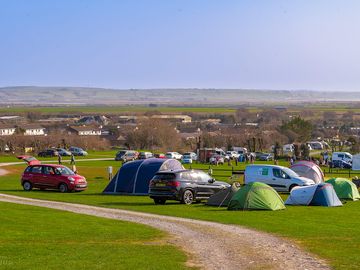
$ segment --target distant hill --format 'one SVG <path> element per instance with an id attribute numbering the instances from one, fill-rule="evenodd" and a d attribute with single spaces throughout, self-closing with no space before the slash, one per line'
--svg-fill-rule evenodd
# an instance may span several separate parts
<path id="1" fill-rule="evenodd" d="M 146 104 L 177 105 L 207 105 L 211 106 L 224 105 L 233 105 L 284 104 L 308 102 L 356 102 L 360 101 L 360 92 L 333 92 L 298 90 L 294 91 L 282 90 L 263 90 L 241 89 L 133 89 L 123 90 L 99 88 L 71 87 L 47 87 L 25 86 L 19 86 L 17 87 L 6 87 L 0 88 L 0 104 L 49 105 L 138 105 Z"/>

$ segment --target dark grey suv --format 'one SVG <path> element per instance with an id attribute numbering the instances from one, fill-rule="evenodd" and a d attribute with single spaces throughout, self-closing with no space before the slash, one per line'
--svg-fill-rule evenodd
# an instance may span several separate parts
<path id="1" fill-rule="evenodd" d="M 176 200 L 189 205 L 195 201 L 200 201 L 204 199 L 208 199 L 209 197 L 217 192 L 230 186 L 230 185 L 224 182 L 215 181 L 211 176 L 204 172 L 199 170 L 180 170 L 178 171 L 165 171 L 156 173 L 152 180 L 150 181 L 149 190 L 149 196 L 154 200 L 155 204 L 165 204 L 166 200 Z"/>

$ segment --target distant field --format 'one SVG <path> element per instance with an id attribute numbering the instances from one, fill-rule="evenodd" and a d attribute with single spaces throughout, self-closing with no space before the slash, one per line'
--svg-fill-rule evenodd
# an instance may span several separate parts
<path id="1" fill-rule="evenodd" d="M 188 112 L 207 113 L 233 113 L 237 110 L 235 108 L 217 107 L 154 107 L 132 106 L 78 106 L 56 107 L 26 107 L 24 110 L 24 107 L 15 107 L 0 107 L 0 113 L 11 113 L 13 114 L 27 112 L 38 112 L 52 114 L 61 114 L 88 113 L 114 113 L 135 112 L 158 111 L 165 113 L 184 113 Z"/>
<path id="2" fill-rule="evenodd" d="M 180 106 L 176 107 L 158 107 L 136 106 L 67 106 L 45 107 L 22 107 L 15 106 L 11 107 L 0 107 L 0 114 L 18 114 L 26 112 L 38 112 L 48 114 L 60 114 L 65 115 L 78 114 L 82 114 L 86 113 L 91 114 L 104 114 L 127 113 L 135 113 L 137 112 L 142 113 L 148 111 L 158 111 L 162 113 L 205 113 L 209 114 L 218 113 L 228 114 L 235 113 L 237 109 L 236 107 L 210 107 L 204 106 L 184 107 Z M 341 114 L 350 110 L 353 112 L 360 112 L 360 108 L 354 108 L 340 104 L 325 104 L 321 105 L 307 105 L 300 107 L 289 105 L 284 107 L 287 107 L 287 112 L 294 113 L 298 113 L 304 110 L 312 111 L 317 114 L 327 111 L 332 111 Z M 265 109 L 271 109 L 275 106 L 263 105 L 265 106 L 257 106 L 245 107 L 251 112 L 259 112 Z"/>

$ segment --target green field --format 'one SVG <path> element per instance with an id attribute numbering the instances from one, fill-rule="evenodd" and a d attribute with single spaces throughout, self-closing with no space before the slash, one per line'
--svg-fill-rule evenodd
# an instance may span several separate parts
<path id="1" fill-rule="evenodd" d="M 93 205 L 102 207 L 117 208 L 175 216 L 199 219 L 231 224 L 237 224 L 269 232 L 292 240 L 299 244 L 309 251 L 328 260 L 331 265 L 338 269 L 358 269 L 360 259 L 357 255 L 360 245 L 360 222 L 359 218 L 360 202 L 348 202 L 342 207 L 336 208 L 314 207 L 293 207 L 289 206 L 286 210 L 277 212 L 259 211 L 230 212 L 223 208 L 209 207 L 202 204 L 195 204 L 190 206 L 182 205 L 177 202 L 169 202 L 165 205 L 155 205 L 147 196 L 123 196 L 101 195 L 102 191 L 108 182 L 105 168 L 110 164 L 114 166 L 119 164 L 113 161 L 87 161 L 78 165 L 79 172 L 87 177 L 89 184 L 89 188 L 86 192 L 64 194 L 54 191 L 41 191 L 23 192 L 19 183 L 19 175 L 25 166 L 10 166 L 11 174 L 0 178 L 0 192 L 21 196 L 43 199 L 79 203 Z M 223 180 L 228 179 L 231 174 L 231 170 L 218 172 Z M 229 168 L 225 165 L 218 167 L 224 169 Z M 205 169 L 209 165 L 198 165 Z M 287 194 L 281 195 L 285 199 Z"/>
<path id="2" fill-rule="evenodd" d="M 186 254 L 165 242 L 166 235 L 162 232 L 144 225 L 77 214 L 51 209 L 0 202 L 0 269 L 165 269 L 185 269 Z"/>
<path id="3" fill-rule="evenodd" d="M 158 111 L 162 113 L 185 113 L 189 112 L 198 113 L 233 113 L 237 110 L 235 108 L 221 107 L 157 107 L 135 106 L 77 106 L 57 107 L 27 107 L 25 112 L 37 112 L 49 114 L 60 114 L 65 115 L 90 113 L 88 114 L 99 113 L 97 114 L 129 113 L 140 112 L 153 111 Z M 8 113 L 15 114 L 24 112 L 24 107 L 0 107 L 0 113 Z"/>

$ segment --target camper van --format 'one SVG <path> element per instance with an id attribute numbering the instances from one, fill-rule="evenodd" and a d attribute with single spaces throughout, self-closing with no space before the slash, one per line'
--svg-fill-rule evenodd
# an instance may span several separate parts
<path id="1" fill-rule="evenodd" d="M 332 157 L 332 161 L 340 160 L 344 160 L 345 162 L 352 163 L 352 158 L 353 158 L 351 154 L 347 152 L 333 152 Z"/>
<path id="2" fill-rule="evenodd" d="M 248 152 L 247 148 L 243 147 L 232 147 L 232 150 L 237 152 L 237 153 L 241 155 L 242 153 L 242 155 L 247 153 Z"/>
<path id="3" fill-rule="evenodd" d="M 292 144 L 285 144 L 283 147 L 283 154 L 285 155 L 289 155 L 291 156 L 294 151 L 294 145 Z M 275 149 L 271 150 L 274 151 L 274 150 Z"/>
<path id="4" fill-rule="evenodd" d="M 266 184 L 272 187 L 277 191 L 286 192 L 290 192 L 293 187 L 300 186 L 304 186 L 313 185 L 316 183 L 312 180 L 304 177 L 300 177 L 297 173 L 286 167 L 274 165 L 255 164 L 257 165 L 248 165 L 245 170 L 244 176 L 244 180 L 245 184 L 253 182 L 261 182 Z"/>

